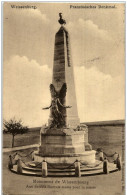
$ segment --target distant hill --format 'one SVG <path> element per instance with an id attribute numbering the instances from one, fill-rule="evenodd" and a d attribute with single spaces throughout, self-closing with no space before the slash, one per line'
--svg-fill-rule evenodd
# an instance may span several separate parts
<path id="1" fill-rule="evenodd" d="M 104 121 L 90 122 L 84 122 L 80 124 L 85 124 L 89 126 L 94 126 L 98 125 L 96 126 L 110 125 L 116 126 L 117 125 L 125 125 L 125 120 L 113 120 L 109 121 Z"/>

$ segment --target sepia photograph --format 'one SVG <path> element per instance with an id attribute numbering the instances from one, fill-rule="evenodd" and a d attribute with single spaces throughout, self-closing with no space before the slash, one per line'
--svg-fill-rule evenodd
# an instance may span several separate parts
<path id="1" fill-rule="evenodd" d="M 27 1 L 9 2 L 3 1 L 1 6 L 2 10 L 2 119 L 2 195 L 69 195 L 73 192 L 73 195 L 125 195 L 125 6 L 125 2 L 84 2 L 80 3 L 76 2 L 34 2 Z"/>

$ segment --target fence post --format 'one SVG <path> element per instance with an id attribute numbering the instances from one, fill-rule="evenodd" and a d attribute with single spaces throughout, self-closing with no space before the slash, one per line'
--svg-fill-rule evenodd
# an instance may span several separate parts
<path id="1" fill-rule="evenodd" d="M 80 177 L 81 177 L 80 167 L 80 163 L 77 159 L 74 164 L 75 166 L 75 176 Z"/>
<path id="2" fill-rule="evenodd" d="M 121 168 L 121 162 L 119 154 L 118 155 L 116 162 L 116 166 L 120 172 Z"/>
<path id="3" fill-rule="evenodd" d="M 47 177 L 48 173 L 47 172 L 47 163 L 44 159 L 42 162 L 42 177 Z"/>
<path id="4" fill-rule="evenodd" d="M 118 153 L 116 151 L 113 156 L 114 164 L 117 164 Z"/>
<path id="5" fill-rule="evenodd" d="M 102 161 L 104 160 L 103 153 L 102 149 L 99 153 L 99 160 Z"/>
<path id="6" fill-rule="evenodd" d="M 105 174 L 109 174 L 108 165 L 108 160 L 105 158 L 103 162 L 103 171 Z"/>
<path id="7" fill-rule="evenodd" d="M 17 164 L 17 173 L 21 174 L 22 172 L 22 163 L 21 159 L 18 159 Z"/>
<path id="8" fill-rule="evenodd" d="M 13 169 L 12 156 L 10 154 L 9 157 L 8 167 L 10 170 Z"/>
<path id="9" fill-rule="evenodd" d="M 32 161 L 34 161 L 34 151 L 31 153 Z"/>

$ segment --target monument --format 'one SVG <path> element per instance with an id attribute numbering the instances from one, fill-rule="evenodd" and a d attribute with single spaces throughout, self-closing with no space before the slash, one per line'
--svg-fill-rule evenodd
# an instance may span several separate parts
<path id="1" fill-rule="evenodd" d="M 47 161 L 52 155 L 52 161 L 54 160 L 58 163 L 63 162 L 67 162 L 65 163 L 71 162 L 77 159 L 83 160 L 83 162 L 87 164 L 95 162 L 95 153 L 92 149 L 88 142 L 88 130 L 86 126 L 80 126 L 80 121 L 78 116 L 76 95 L 75 90 L 74 76 L 73 69 L 73 65 L 71 59 L 71 54 L 69 34 L 63 25 L 67 22 L 62 19 L 62 15 L 60 12 L 60 18 L 59 22 L 61 26 L 55 36 L 54 59 L 53 65 L 53 69 L 52 84 L 50 84 L 51 100 L 51 106 L 42 109 L 50 109 L 50 114 L 48 122 L 48 127 L 42 127 L 40 135 L 41 143 L 38 154 L 35 155 L 35 160 L 42 160 L 43 156 Z"/>
<path id="2" fill-rule="evenodd" d="M 34 161 L 26 163 L 22 170 L 22 174 L 42 176 L 53 176 L 74 175 L 78 176 L 104 173 L 103 168 L 103 162 L 96 159 L 96 151 L 92 150 L 92 146 L 88 142 L 88 129 L 86 125 L 80 125 L 80 120 L 78 115 L 77 104 L 75 89 L 74 77 L 72 60 L 71 55 L 70 41 L 69 34 L 67 30 L 64 26 L 67 22 L 62 18 L 62 14 L 60 12 L 59 16 L 60 16 L 59 22 L 61 26 L 55 36 L 54 58 L 53 65 L 53 69 L 52 82 L 50 85 L 51 101 L 51 105 L 42 109 L 50 109 L 50 113 L 48 121 L 48 126 L 42 126 L 40 133 L 40 145 L 37 151 L 32 154 Z M 11 170 L 18 173 L 20 163 Z M 116 166 L 113 165 L 107 170 L 112 171 L 117 170 Z"/>

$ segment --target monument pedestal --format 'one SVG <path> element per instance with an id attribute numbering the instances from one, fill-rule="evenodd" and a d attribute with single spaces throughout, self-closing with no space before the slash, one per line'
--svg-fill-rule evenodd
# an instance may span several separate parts
<path id="1" fill-rule="evenodd" d="M 50 163 L 54 163 L 61 164 L 61 163 L 70 164 L 77 160 L 81 161 L 83 163 L 88 164 L 95 163 L 95 153 L 96 153 L 88 142 L 88 133 L 87 128 L 83 127 L 80 127 L 80 130 L 76 130 L 69 128 L 63 128 L 57 129 L 59 128 L 55 128 L 49 129 L 48 127 L 46 128 L 42 128 L 40 134 L 40 140 L 41 144 L 38 152 L 36 152 L 34 157 L 35 161 L 40 162 L 43 160 L 45 160 Z"/>

